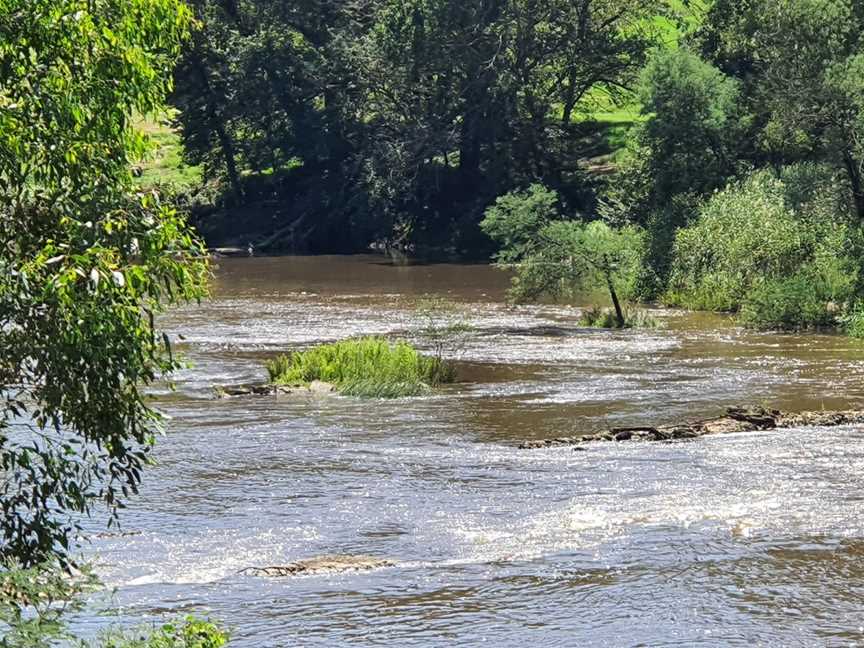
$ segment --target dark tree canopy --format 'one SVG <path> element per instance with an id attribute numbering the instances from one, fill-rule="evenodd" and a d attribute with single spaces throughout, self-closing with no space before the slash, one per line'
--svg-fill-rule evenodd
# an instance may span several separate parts
<path id="1" fill-rule="evenodd" d="M 591 183 L 579 162 L 597 145 L 583 109 L 591 102 L 610 100 L 630 87 L 656 39 L 653 19 L 663 4 L 649 0 L 598 0 L 534 2 L 526 0 L 379 0 L 282 2 L 194 0 L 201 26 L 187 48 L 177 75 L 176 104 L 189 159 L 204 162 L 207 178 L 223 180 L 225 200 L 275 212 L 284 237 L 313 249 L 360 249 L 376 238 L 465 250 L 489 246 L 477 227 L 485 207 L 501 193 L 542 180 L 587 209 L 592 202 Z"/>

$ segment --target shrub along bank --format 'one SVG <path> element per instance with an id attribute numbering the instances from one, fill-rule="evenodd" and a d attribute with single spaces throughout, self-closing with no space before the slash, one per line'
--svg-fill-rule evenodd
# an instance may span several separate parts
<path id="1" fill-rule="evenodd" d="M 831 186 L 824 169 L 813 164 L 788 168 L 778 175 L 770 171 L 757 172 L 717 193 L 703 203 L 695 223 L 678 231 L 675 239 L 671 276 L 664 300 L 670 304 L 696 309 L 737 312 L 740 323 L 757 328 L 774 328 L 792 330 L 846 326 L 851 332 L 861 283 L 859 263 L 864 246 L 860 228 L 835 217 L 838 209 L 836 194 L 825 189 Z"/>

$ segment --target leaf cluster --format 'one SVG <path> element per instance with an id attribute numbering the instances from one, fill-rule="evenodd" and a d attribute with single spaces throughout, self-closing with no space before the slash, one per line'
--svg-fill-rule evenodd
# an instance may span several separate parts
<path id="1" fill-rule="evenodd" d="M 165 306 L 202 297 L 208 271 L 203 248 L 180 215 L 154 193 L 135 193 L 128 164 L 142 153 L 143 138 L 132 126 L 132 115 L 160 108 L 170 87 L 170 73 L 191 16 L 179 0 L 1 0 L 0 5 L 0 229 L 0 507 L 4 521 L 0 535 L 0 557 L 15 557 L 28 567 L 57 554 L 64 560 L 77 534 L 76 518 L 101 500 L 114 515 L 125 497 L 137 490 L 159 420 L 142 388 L 179 365 L 167 337 L 156 329 L 156 316 Z"/>
<path id="2" fill-rule="evenodd" d="M 535 300 L 543 296 L 559 298 L 611 287 L 613 291 L 628 295 L 641 260 L 644 244 L 642 232 L 632 226 L 615 229 L 600 221 L 584 222 L 564 219 L 559 211 L 557 193 L 540 185 L 533 185 L 526 190 L 501 197 L 488 209 L 481 228 L 503 247 L 496 258 L 500 265 L 516 269 L 511 295 L 515 301 Z"/>

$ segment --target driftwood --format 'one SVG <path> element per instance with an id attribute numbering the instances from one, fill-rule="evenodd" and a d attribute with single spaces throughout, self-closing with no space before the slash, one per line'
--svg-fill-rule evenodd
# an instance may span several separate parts
<path id="1" fill-rule="evenodd" d="M 520 449 L 534 449 L 558 446 L 578 446 L 588 443 L 604 441 L 670 441 L 696 438 L 709 435 L 761 431 L 775 429 L 803 427 L 825 427 L 855 424 L 864 424 L 864 410 L 840 411 L 824 411 L 789 413 L 761 408 L 748 409 L 735 407 L 727 409 L 726 415 L 717 418 L 676 425 L 623 427 L 619 427 L 584 435 L 525 442 L 520 445 Z"/>
<path id="2" fill-rule="evenodd" d="M 252 251 L 250 247 L 245 248 L 237 247 L 217 247 L 209 249 L 212 256 L 219 257 L 247 257 L 252 255 Z"/>

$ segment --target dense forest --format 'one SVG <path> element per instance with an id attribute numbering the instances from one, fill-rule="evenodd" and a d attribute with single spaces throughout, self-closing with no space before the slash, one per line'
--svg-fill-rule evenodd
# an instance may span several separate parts
<path id="1" fill-rule="evenodd" d="M 374 240 L 405 247 L 414 246 L 478 257 L 491 252 L 490 242 L 478 229 L 484 210 L 497 196 L 538 181 L 554 188 L 580 213 L 595 213 L 600 184 L 588 161 L 612 150 L 606 137 L 609 125 L 593 118 L 604 109 L 614 120 L 619 107 L 633 100 L 632 86 L 651 52 L 675 35 L 674 14 L 660 3 L 645 0 L 418 2 L 312 0 L 300 3 L 197 1 L 193 4 L 202 24 L 177 71 L 175 98 L 187 161 L 203 165 L 205 180 L 218 180 L 214 202 L 254 230 L 257 216 L 277 214 L 278 236 L 265 243 L 282 249 L 318 252 L 362 251 Z"/>
<path id="2" fill-rule="evenodd" d="M 630 228 L 637 261 L 617 268 L 624 299 L 659 299 L 686 307 L 736 311 L 754 325 L 790 327 L 833 325 L 842 320 L 857 331 L 854 303 L 859 293 L 860 226 L 864 213 L 864 54 L 861 37 L 864 8 L 849 0 L 658 2 L 646 0 L 478 0 L 354 1 L 194 0 L 199 23 L 177 69 L 173 99 L 187 164 L 201 166 L 204 180 L 184 195 L 206 237 L 251 244 L 264 251 L 355 252 L 374 244 L 426 254 L 486 259 L 497 247 L 480 225 L 495 201 L 510 194 L 511 221 L 498 224 L 506 230 L 522 228 L 540 192 L 550 192 L 555 207 L 547 214 L 532 213 L 533 234 L 511 244 L 506 258 L 523 266 L 538 254 L 568 255 L 566 247 L 539 244 L 544 218 Z M 562 292 L 575 284 L 560 272 L 540 278 L 534 263 L 532 286 L 521 295 Z"/>

